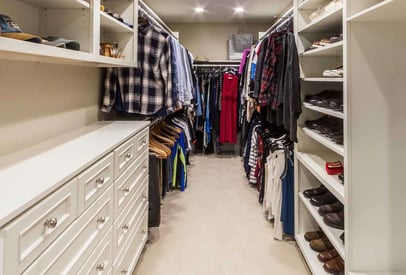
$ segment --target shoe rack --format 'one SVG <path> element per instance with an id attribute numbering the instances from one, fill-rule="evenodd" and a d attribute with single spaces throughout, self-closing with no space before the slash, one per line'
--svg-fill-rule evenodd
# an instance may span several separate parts
<path id="1" fill-rule="evenodd" d="M 306 96 L 317 94 L 325 90 L 332 90 L 341 91 L 344 95 L 344 77 L 323 77 L 323 72 L 343 65 L 345 39 L 318 48 L 310 49 L 314 41 L 336 37 L 343 32 L 343 5 L 338 5 L 327 12 L 321 13 L 315 18 L 311 19 L 319 8 L 330 3 L 330 0 L 294 0 L 295 18 L 295 32 L 300 59 L 301 75 L 302 113 L 298 123 L 298 137 L 299 141 L 295 149 L 295 231 L 297 243 L 310 269 L 313 274 L 328 274 L 323 267 L 323 263 L 317 259 L 318 253 L 312 250 L 304 235 L 308 232 L 322 230 L 342 259 L 346 258 L 345 246 L 340 236 L 344 231 L 331 227 L 324 223 L 323 218 L 318 212 L 318 207 L 312 205 L 309 199 L 303 195 L 303 191 L 324 185 L 342 204 L 346 205 L 345 187 L 339 180 L 337 175 L 328 175 L 325 169 L 325 162 L 341 161 L 344 165 L 346 161 L 346 151 L 344 145 L 338 144 L 327 137 L 305 126 L 306 120 L 314 120 L 327 115 L 336 118 L 345 124 L 346 117 L 345 106 L 343 112 L 313 105 L 303 102 Z"/>
<path id="2" fill-rule="evenodd" d="M 342 90 L 344 99 L 344 112 L 337 112 L 303 103 L 303 112 L 299 122 L 298 136 L 299 142 L 296 147 L 295 164 L 295 205 L 296 239 L 299 247 L 309 267 L 313 274 L 327 274 L 317 256 L 304 239 L 304 233 L 311 231 L 322 230 L 345 262 L 345 274 L 406 274 L 406 263 L 403 250 L 406 245 L 404 230 L 406 226 L 406 186 L 404 182 L 404 164 L 406 132 L 406 109 L 404 105 L 406 101 L 406 38 L 404 31 L 406 24 L 406 0 L 343 0 L 343 6 L 312 21 L 308 18 L 317 8 L 331 2 L 322 0 L 294 0 L 296 36 L 300 58 L 302 85 L 302 102 L 306 95 L 317 94 L 326 89 Z M 326 225 L 314 206 L 303 195 L 304 190 L 319 187 L 321 183 L 344 205 L 345 222 L 344 231 L 335 229 Z M 325 115 L 329 115 L 343 120 L 344 128 L 344 144 L 340 146 L 316 132 L 305 128 L 305 121 L 317 119 Z M 327 175 L 324 166 L 326 161 L 338 161 L 344 164 L 345 183 L 341 184 L 337 177 Z M 308 51 L 314 41 L 336 35 L 343 31 L 343 41 Z M 340 66 L 344 67 L 344 78 L 322 78 L 322 71 Z M 345 230 L 345 244 L 338 238 Z"/>
<path id="3" fill-rule="evenodd" d="M 137 34 L 138 0 L 57 0 L 1 0 L 0 5 L 1 13 L 11 17 L 25 33 L 37 35 L 42 37 L 55 36 L 80 42 L 81 51 L 76 51 L 2 37 L 0 37 L 0 58 L 10 60 L 19 60 L 63 64 L 70 64 L 99 67 L 108 66 L 135 66 L 137 47 Z M 113 58 L 100 55 L 100 43 L 117 43 L 123 58 Z M 124 22 L 135 25 L 131 28 L 100 9 L 100 4 L 120 15 Z"/>

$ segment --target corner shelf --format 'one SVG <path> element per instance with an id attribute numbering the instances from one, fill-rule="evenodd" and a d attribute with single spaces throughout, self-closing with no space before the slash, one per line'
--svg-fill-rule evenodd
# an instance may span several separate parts
<path id="1" fill-rule="evenodd" d="M 298 9 L 301 10 L 311 10 L 316 9 L 326 3 L 326 0 L 306 0 L 299 4 Z"/>
<path id="2" fill-rule="evenodd" d="M 308 77 L 306 78 L 302 78 L 302 81 L 311 82 L 342 82 L 345 80 L 342 78 L 335 78 L 319 77 Z"/>
<path id="3" fill-rule="evenodd" d="M 115 32 L 134 33 L 134 30 L 116 19 L 113 17 L 109 15 L 104 12 L 100 12 L 100 20 L 102 31 Z"/>
<path id="4" fill-rule="evenodd" d="M 306 135 L 325 146 L 338 154 L 342 156 L 344 156 L 344 146 L 336 143 L 327 138 L 320 134 L 319 134 L 316 132 L 305 127 L 304 126 L 303 130 Z"/>
<path id="5" fill-rule="evenodd" d="M 342 258 L 345 259 L 345 250 L 344 245 L 340 238 L 339 239 L 340 235 L 345 231 L 343 230 L 336 229 L 334 228 L 329 226 L 324 223 L 323 218 L 318 212 L 318 207 L 314 206 L 311 204 L 309 199 L 305 198 L 303 194 L 301 193 L 298 195 L 302 202 L 313 217 L 314 219 L 320 227 L 332 244 Z"/>
<path id="6" fill-rule="evenodd" d="M 385 0 L 381 2 L 352 16 L 347 19 L 347 22 L 396 22 L 401 21 L 405 22 L 406 20 L 405 11 L 406 13 L 406 6 L 404 0 Z"/>
<path id="7" fill-rule="evenodd" d="M 58 0 L 60 1 L 52 0 L 20 0 L 20 1 L 35 7 L 43 8 L 62 9 L 66 9 L 89 8 L 90 6 L 88 2 L 81 0 L 74 0 L 64 1 Z"/>
<path id="8" fill-rule="evenodd" d="M 323 47 L 307 51 L 301 53 L 301 56 L 305 56 L 303 57 L 310 56 L 314 57 L 317 56 L 342 56 L 343 54 L 343 41 L 338 41 L 340 42 L 332 43 L 331 45 L 323 46 Z"/>
<path id="9" fill-rule="evenodd" d="M 301 29 L 300 28 L 299 33 L 304 32 L 337 32 L 340 26 L 342 25 L 341 22 L 343 15 L 343 9 L 342 7 L 321 17 L 310 23 Z"/>
<path id="10" fill-rule="evenodd" d="M 341 203 L 345 204 L 344 195 L 345 197 L 344 186 L 339 180 L 337 176 L 328 175 L 325 170 L 325 162 L 330 161 L 336 161 L 337 157 L 332 153 L 326 152 L 317 152 L 317 154 L 305 153 L 298 152 L 296 153 L 298 161 L 303 165 L 324 185 Z"/>
<path id="11" fill-rule="evenodd" d="M 304 236 L 304 232 L 303 234 L 297 234 L 296 237 L 296 241 L 307 263 L 312 274 L 323 275 L 330 275 L 323 268 L 323 263 L 318 260 L 317 256 L 317 252 L 313 251 L 310 247 L 309 243 L 305 240 Z"/>
<path id="12" fill-rule="evenodd" d="M 303 106 L 307 109 L 312 110 L 318 112 L 332 116 L 337 118 L 344 119 L 344 114 L 345 113 L 341 112 L 326 108 L 315 106 L 309 103 L 305 102 L 304 101 Z"/>

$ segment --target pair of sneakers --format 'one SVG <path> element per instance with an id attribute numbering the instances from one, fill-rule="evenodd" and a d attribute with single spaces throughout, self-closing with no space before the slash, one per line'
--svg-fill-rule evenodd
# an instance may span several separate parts
<path id="1" fill-rule="evenodd" d="M 322 77 L 333 77 L 342 78 L 344 73 L 343 66 L 340 66 L 334 69 L 328 70 L 324 70 L 322 75 L 324 76 Z"/>

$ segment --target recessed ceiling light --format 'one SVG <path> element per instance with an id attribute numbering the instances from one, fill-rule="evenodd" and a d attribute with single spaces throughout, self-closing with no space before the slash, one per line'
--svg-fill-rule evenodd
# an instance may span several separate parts
<path id="1" fill-rule="evenodd" d="M 244 12 L 244 8 L 242 7 L 237 7 L 234 9 L 236 13 L 243 13 Z"/>
<path id="2" fill-rule="evenodd" d="M 203 13 L 204 12 L 204 8 L 202 7 L 197 7 L 194 9 L 196 13 Z"/>

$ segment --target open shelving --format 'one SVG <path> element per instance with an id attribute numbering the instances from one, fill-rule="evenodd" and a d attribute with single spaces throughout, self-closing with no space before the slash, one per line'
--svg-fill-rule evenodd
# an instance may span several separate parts
<path id="1" fill-rule="evenodd" d="M 339 111 L 334 110 L 326 108 L 315 106 L 309 103 L 304 102 L 303 105 L 305 108 L 311 110 L 328 115 L 342 119 L 344 119 L 344 113 Z"/>
<path id="2" fill-rule="evenodd" d="M 344 156 L 344 146 L 336 143 L 328 138 L 312 130 L 305 127 L 303 130 L 306 135 L 333 151 L 342 156 Z"/>
<path id="3" fill-rule="evenodd" d="M 301 251 L 302 251 L 310 270 L 311 270 L 312 274 L 323 275 L 328 275 L 330 274 L 323 270 L 322 263 L 318 260 L 317 256 L 317 252 L 313 251 L 310 247 L 308 242 L 306 241 L 304 237 L 304 233 L 302 234 L 297 234 L 296 237 L 296 241 Z"/>
<path id="4" fill-rule="evenodd" d="M 319 48 L 306 51 L 301 54 L 301 56 L 342 56 L 343 52 L 343 41 L 338 41 L 340 42 L 333 43 L 330 45 L 324 46 Z"/>
<path id="5" fill-rule="evenodd" d="M 342 78 L 335 78 L 319 77 L 306 77 L 301 79 L 303 80 L 301 81 L 314 82 L 342 82 L 345 80 Z"/>
<path id="6" fill-rule="evenodd" d="M 336 24 L 342 19 L 343 13 L 343 9 L 342 7 L 337 9 L 318 18 L 307 25 L 302 27 L 303 28 L 299 28 L 299 32 L 338 32 L 340 28 L 340 25 Z"/>
<path id="7" fill-rule="evenodd" d="M 404 1 L 402 0 L 384 0 L 372 6 L 353 15 L 346 20 L 349 22 L 402 22 L 406 21 Z"/>

